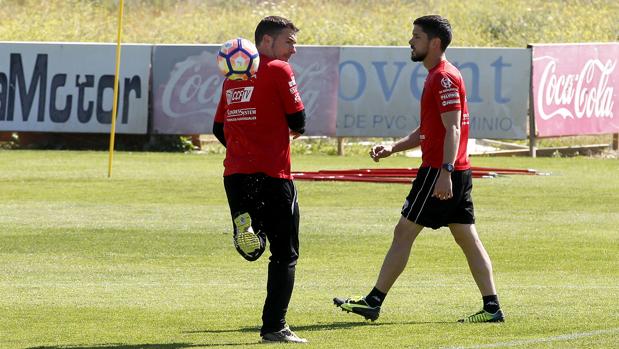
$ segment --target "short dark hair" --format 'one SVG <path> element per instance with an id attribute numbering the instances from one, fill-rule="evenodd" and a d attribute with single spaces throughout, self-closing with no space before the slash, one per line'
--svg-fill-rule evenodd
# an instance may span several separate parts
<path id="1" fill-rule="evenodd" d="M 414 20 L 413 24 L 418 26 L 427 34 L 429 39 L 437 37 L 441 40 L 441 48 L 443 52 L 444 52 L 451 42 L 452 38 L 452 33 L 451 26 L 448 20 L 438 15 L 426 15 L 418 18 Z"/>
<path id="2" fill-rule="evenodd" d="M 260 44 L 265 34 L 275 38 L 280 32 L 286 28 L 292 29 L 296 34 L 299 30 L 293 23 L 293 22 L 285 18 L 278 16 L 269 16 L 264 18 L 263 18 L 257 26 L 255 32 L 255 43 L 257 47 Z"/>

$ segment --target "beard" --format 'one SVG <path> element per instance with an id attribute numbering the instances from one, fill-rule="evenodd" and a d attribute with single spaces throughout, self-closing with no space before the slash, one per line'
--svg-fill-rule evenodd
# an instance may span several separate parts
<path id="1" fill-rule="evenodd" d="M 418 54 L 416 55 L 412 50 L 411 53 L 411 61 L 416 62 L 421 62 L 425 59 L 427 54 L 426 53 L 422 54 Z"/>

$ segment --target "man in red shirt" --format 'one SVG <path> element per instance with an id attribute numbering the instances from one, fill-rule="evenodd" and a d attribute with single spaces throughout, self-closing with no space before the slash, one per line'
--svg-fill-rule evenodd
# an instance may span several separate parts
<path id="1" fill-rule="evenodd" d="M 294 285 L 296 263 L 299 255 L 299 211 L 296 190 L 290 172 L 290 136 L 297 138 L 304 132 L 305 122 L 304 106 L 300 97 L 294 75 L 288 60 L 295 52 L 297 27 L 290 21 L 282 17 L 270 16 L 261 20 L 255 31 L 255 42 L 260 55 L 260 64 L 256 75 L 248 80 L 225 80 L 214 121 L 213 133 L 226 148 L 224 184 L 232 217 L 234 233 L 233 241 L 238 252 L 247 260 L 254 261 L 263 253 L 268 238 L 271 255 L 268 267 L 267 295 L 263 309 L 261 335 L 264 342 L 308 342 L 292 332 L 286 323 L 285 317 Z"/>
<path id="2" fill-rule="evenodd" d="M 472 179 L 467 150 L 469 127 L 469 118 L 464 81 L 458 69 L 446 60 L 445 51 L 451 40 L 451 27 L 447 19 L 437 16 L 426 16 L 416 19 L 410 41 L 412 61 L 421 62 L 428 71 L 421 99 L 421 122 L 419 127 L 406 137 L 399 140 L 392 145 L 375 145 L 369 155 L 376 161 L 398 152 L 421 146 L 422 163 L 402 210 L 400 219 L 395 228 L 392 244 L 385 258 L 375 286 L 367 296 L 359 299 L 334 298 L 334 303 L 346 311 L 361 315 L 367 319 L 376 320 L 387 293 L 406 266 L 414 241 L 424 227 L 435 229 L 448 226 L 455 240 L 464 252 L 474 279 L 482 295 L 484 309 L 457 321 L 464 322 L 504 322 L 504 315 L 500 308 L 493 278 L 491 261 L 477 234 L 471 195 Z"/>

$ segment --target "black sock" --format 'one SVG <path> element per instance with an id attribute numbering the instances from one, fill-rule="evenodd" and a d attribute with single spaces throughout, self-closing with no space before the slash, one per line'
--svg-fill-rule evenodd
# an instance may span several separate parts
<path id="1" fill-rule="evenodd" d="M 386 293 L 384 293 L 379 290 L 375 287 L 371 290 L 371 291 L 365 298 L 365 300 L 369 306 L 374 307 L 381 306 L 386 296 Z"/>
<path id="2" fill-rule="evenodd" d="M 497 312 L 500 308 L 500 307 L 497 295 L 490 295 L 488 296 L 484 296 L 482 297 L 483 301 L 483 308 L 485 311 L 493 314 Z"/>

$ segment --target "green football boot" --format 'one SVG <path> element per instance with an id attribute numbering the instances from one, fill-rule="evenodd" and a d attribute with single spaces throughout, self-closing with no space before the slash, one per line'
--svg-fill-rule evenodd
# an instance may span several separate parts
<path id="1" fill-rule="evenodd" d="M 252 223 L 250 215 L 247 213 L 243 213 L 238 215 L 233 219 L 235 227 L 233 237 L 234 246 L 239 254 L 249 261 L 254 261 L 258 259 L 265 250 L 266 242 L 266 237 L 264 233 L 255 233 L 252 228 Z"/>
<path id="2" fill-rule="evenodd" d="M 344 311 L 353 313 L 362 316 L 367 320 L 375 321 L 379 317 L 380 311 L 380 306 L 372 307 L 366 302 L 365 297 L 361 297 L 356 299 L 350 298 L 343 298 L 335 297 L 333 300 L 334 304 L 339 307 Z"/>
<path id="3" fill-rule="evenodd" d="M 480 323 L 491 322 L 489 323 L 498 322 L 504 322 L 504 317 L 503 313 L 500 309 L 495 313 L 490 313 L 482 309 L 478 312 L 468 316 L 462 319 L 459 319 L 458 322 L 463 323 Z"/>

